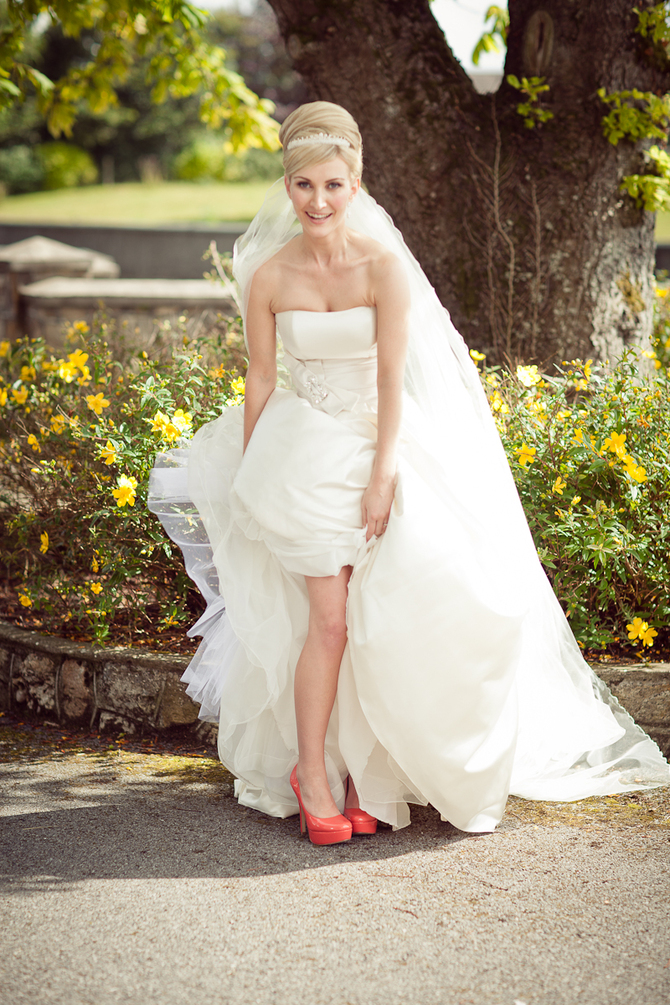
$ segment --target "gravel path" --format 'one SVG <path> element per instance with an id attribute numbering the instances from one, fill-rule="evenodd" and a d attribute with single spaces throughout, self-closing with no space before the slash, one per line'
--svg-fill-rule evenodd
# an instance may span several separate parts
<path id="1" fill-rule="evenodd" d="M 232 778 L 213 759 L 143 753 L 112 742 L 91 743 L 53 729 L 0 728 L 2 927 L 0 931 L 0 1002 L 4 1005 L 196 1005 L 304 1002 L 319 1005 L 667 1005 L 670 1000 L 670 790 L 559 806 L 511 800 L 503 823 L 494 835 L 467 836 L 440 822 L 434 810 L 416 808 L 410 828 L 319 850 L 298 837 L 297 820 L 277 821 L 238 806 L 232 796 Z"/>

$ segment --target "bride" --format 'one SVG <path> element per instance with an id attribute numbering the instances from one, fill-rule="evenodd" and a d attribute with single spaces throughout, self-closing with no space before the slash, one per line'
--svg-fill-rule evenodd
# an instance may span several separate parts
<path id="1" fill-rule="evenodd" d="M 356 123 L 343 107 L 318 101 L 294 110 L 281 127 L 285 173 L 236 247 L 234 269 L 241 291 L 249 357 L 244 406 L 230 407 L 184 446 L 159 457 L 152 476 L 149 504 L 184 551 L 186 564 L 209 606 L 193 630 L 204 638 L 184 678 L 205 719 L 219 722 L 219 757 L 235 776 L 238 801 L 278 817 L 299 814 L 314 844 L 330 844 L 375 831 L 378 819 L 399 828 L 409 823 L 408 803 L 432 803 L 453 825 L 470 832 L 490 831 L 500 822 L 509 792 L 533 799 L 568 800 L 668 783 L 670 771 L 656 744 L 640 730 L 585 663 L 538 560 L 500 442 L 468 351 L 391 220 L 361 188 L 362 142 Z M 281 341 L 290 387 L 278 386 L 277 333 Z"/>

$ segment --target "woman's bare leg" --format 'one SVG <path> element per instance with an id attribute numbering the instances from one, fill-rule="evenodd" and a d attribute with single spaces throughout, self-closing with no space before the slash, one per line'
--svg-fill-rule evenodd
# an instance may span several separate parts
<path id="1" fill-rule="evenodd" d="M 316 817 L 327 818 L 339 813 L 328 784 L 324 755 L 325 737 L 336 694 L 340 666 L 346 643 L 346 603 L 351 567 L 346 565 L 336 577 L 306 577 L 310 607 L 308 635 L 296 667 L 294 689 L 299 755 L 297 774 L 305 807 Z"/>

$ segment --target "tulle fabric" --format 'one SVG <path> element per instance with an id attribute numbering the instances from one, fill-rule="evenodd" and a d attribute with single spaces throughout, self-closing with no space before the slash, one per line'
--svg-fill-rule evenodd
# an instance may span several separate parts
<path id="1" fill-rule="evenodd" d="M 241 802 L 281 817 L 298 811 L 287 777 L 297 757 L 292 687 L 293 671 L 306 634 L 308 609 L 304 575 L 333 575 L 345 564 L 353 565 L 348 606 L 349 643 L 342 663 L 337 700 L 326 740 L 326 758 L 333 795 L 342 799 L 342 778 L 350 772 L 358 788 L 363 808 L 398 828 L 409 822 L 407 802 L 433 803 L 445 818 L 464 830 L 491 830 L 501 817 L 508 792 L 534 799 L 566 800 L 668 783 L 670 771 L 657 746 L 632 720 L 585 663 L 540 564 L 478 376 L 461 339 L 391 221 L 362 191 L 355 200 L 351 226 L 384 243 L 405 264 L 412 292 L 412 315 L 397 495 L 385 537 L 366 545 L 360 522 L 360 496 L 369 476 L 376 434 L 372 358 L 306 359 L 303 346 L 288 344 L 286 359 L 295 389 L 274 391 L 242 460 L 242 408 L 233 408 L 199 431 L 191 445 L 159 457 L 152 476 L 150 505 L 184 553 L 188 568 L 208 601 L 208 611 L 189 634 L 202 633 L 203 642 L 185 677 L 204 717 L 219 722 L 220 759 L 238 776 L 237 793 Z M 299 230 L 284 192 L 277 186 L 236 250 L 236 274 L 246 300 L 254 270 Z M 340 321 L 361 323 L 360 314 Z M 313 325 L 330 324 L 317 314 Z"/>

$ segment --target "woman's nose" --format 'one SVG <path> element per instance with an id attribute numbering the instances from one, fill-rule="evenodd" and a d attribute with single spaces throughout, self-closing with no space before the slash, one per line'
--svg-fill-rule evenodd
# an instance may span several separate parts
<path id="1" fill-rule="evenodd" d="M 325 194 L 322 190 L 314 189 L 312 199 L 313 204 L 316 206 L 321 206 L 325 205 Z"/>

